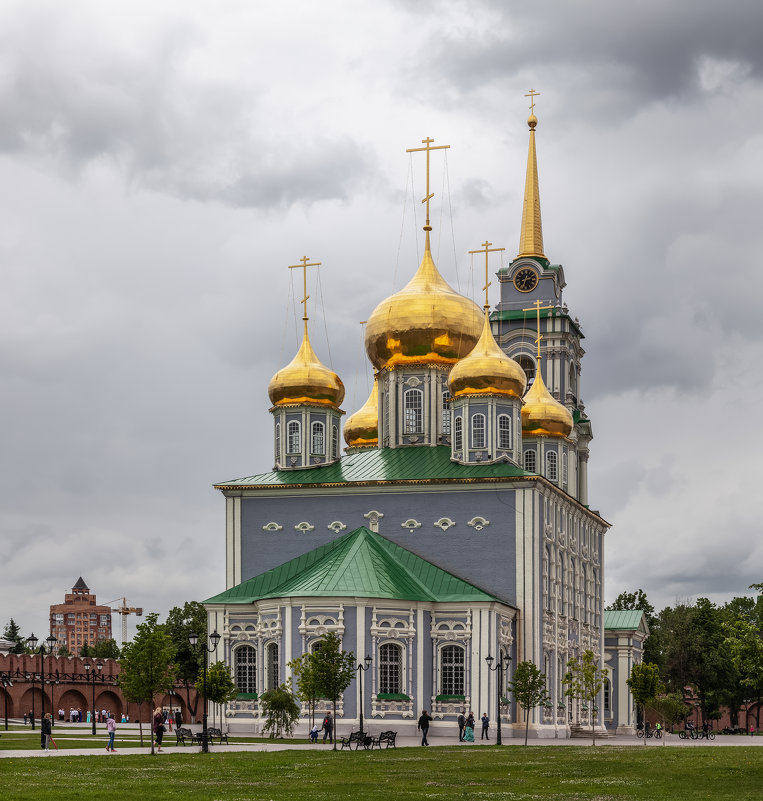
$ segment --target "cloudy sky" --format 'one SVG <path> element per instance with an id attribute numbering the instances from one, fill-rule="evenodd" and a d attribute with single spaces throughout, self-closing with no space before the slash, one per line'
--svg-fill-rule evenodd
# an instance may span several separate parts
<path id="1" fill-rule="evenodd" d="M 763 342 L 759 317 L 763 284 L 763 5 L 757 0 L 673 0 L 550 2 L 241 1 L 112 3 L 3 0 L 0 17 L 0 626 L 13 616 L 25 632 L 45 633 L 48 610 L 82 575 L 101 602 L 122 597 L 163 615 L 171 606 L 224 589 L 224 505 L 212 483 L 270 469 L 272 459 L 266 383 L 297 347 L 295 291 L 289 266 L 305 255 L 324 264 L 310 280 L 313 344 L 346 382 L 348 414 L 366 399 L 371 372 L 362 350 L 360 325 L 379 300 L 404 284 L 419 264 L 422 216 L 423 166 L 404 152 L 428 135 L 451 150 L 433 160 L 434 257 L 447 280 L 469 295 L 480 282 L 466 253 L 487 239 L 517 253 L 527 142 L 527 91 L 539 90 L 537 140 L 546 255 L 566 268 L 566 301 L 586 332 L 582 393 L 594 427 L 590 466 L 590 501 L 608 521 L 606 599 L 642 585 L 657 607 L 703 594 L 721 602 L 763 579 L 763 541 L 759 519 Z"/>

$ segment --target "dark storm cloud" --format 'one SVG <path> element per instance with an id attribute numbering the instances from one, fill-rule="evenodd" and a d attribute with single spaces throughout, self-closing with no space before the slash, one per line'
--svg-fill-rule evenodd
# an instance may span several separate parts
<path id="1" fill-rule="evenodd" d="M 753 0 L 735 0 L 729 3 L 718 3 L 713 0 L 646 0 L 634 4 L 603 1 L 566 3 L 555 2 L 515 3 L 490 0 L 469 5 L 470 21 L 459 29 L 440 31 L 426 51 L 430 59 L 434 51 L 438 71 L 463 93 L 471 93 L 484 82 L 502 81 L 518 74 L 537 75 L 541 71 L 555 74 L 559 90 L 580 92 L 577 109 L 629 112 L 633 105 L 676 96 L 691 96 L 698 91 L 698 72 L 703 58 L 735 63 L 757 78 L 763 73 L 763 48 L 760 41 L 763 28 L 763 5 Z M 475 37 L 475 26 L 481 34 Z"/>
<path id="2" fill-rule="evenodd" d="M 42 160 L 75 177 L 90 165 L 105 159 L 120 168 L 132 185 L 195 200 L 214 200 L 235 206 L 267 208 L 326 200 L 347 200 L 349 185 L 357 185 L 374 170 L 369 156 L 347 135 L 320 134 L 296 123 L 303 109 L 295 106 L 282 131 L 276 129 L 262 100 L 271 87 L 260 77 L 241 76 L 237 83 L 197 73 L 191 66 L 196 52 L 206 44 L 203 32 L 181 16 L 157 27 L 152 36 L 132 47 L 88 27 L 86 17 L 50 6 L 43 15 L 38 8 L 18 8 L 0 34 L 0 152 Z M 278 74 L 281 63 L 262 64 L 269 74 Z"/>

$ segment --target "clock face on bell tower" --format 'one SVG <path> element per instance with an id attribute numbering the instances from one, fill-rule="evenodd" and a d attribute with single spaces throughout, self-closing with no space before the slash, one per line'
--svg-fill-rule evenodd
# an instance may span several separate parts
<path id="1" fill-rule="evenodd" d="M 530 292 L 538 285 L 538 275 L 536 271 L 529 267 L 523 267 L 515 274 L 513 282 L 517 290 L 521 292 Z"/>

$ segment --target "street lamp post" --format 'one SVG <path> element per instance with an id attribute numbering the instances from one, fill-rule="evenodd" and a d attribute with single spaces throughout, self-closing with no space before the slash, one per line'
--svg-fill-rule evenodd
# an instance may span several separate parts
<path id="1" fill-rule="evenodd" d="M 90 662 L 83 664 L 89 679 L 92 675 L 92 701 L 91 716 L 92 728 L 91 733 L 94 737 L 96 735 L 95 706 L 95 689 L 96 671 L 100 675 L 104 665 L 99 661 L 94 667 Z"/>
<path id="2" fill-rule="evenodd" d="M 35 683 L 38 675 L 34 672 L 24 674 L 27 681 L 31 681 L 32 685 L 32 701 L 31 720 L 31 724 L 32 730 L 35 730 L 35 698 L 34 693 Z"/>
<path id="3" fill-rule="evenodd" d="M 358 673 L 358 682 L 360 694 L 360 704 L 359 719 L 360 735 L 363 739 L 364 732 L 363 709 L 363 679 L 364 673 L 370 668 L 371 662 L 371 658 L 368 654 L 363 661 L 357 664 L 356 669 Z"/>
<path id="4" fill-rule="evenodd" d="M 10 673 L 5 673 L 0 676 L 0 681 L 4 689 L 5 711 L 5 730 L 8 731 L 8 688 L 13 686 Z"/>
<path id="5" fill-rule="evenodd" d="M 501 707 L 503 683 L 503 673 L 504 669 L 508 670 L 511 657 L 507 655 L 506 656 L 500 655 L 494 668 L 493 666 L 494 658 L 489 654 L 485 659 L 489 670 L 497 672 L 497 728 L 496 745 L 502 745 L 501 716 Z"/>
<path id="6" fill-rule="evenodd" d="M 207 663 L 207 655 L 215 652 L 218 644 L 222 636 L 215 630 L 209 637 L 211 648 L 205 643 L 201 644 L 204 655 L 203 662 L 203 706 L 202 729 L 201 745 L 203 753 L 208 753 L 207 722 L 207 696 L 206 685 Z M 192 647 L 195 647 L 199 641 L 199 637 L 197 633 L 193 632 L 189 636 L 189 641 Z"/>
<path id="7" fill-rule="evenodd" d="M 41 666 L 40 675 L 42 699 L 41 720 L 45 717 L 45 672 L 44 668 L 45 646 L 46 642 L 49 648 L 48 652 L 52 653 L 57 640 L 52 634 L 40 645 L 39 651 L 37 650 L 38 638 L 32 633 L 27 639 L 27 643 L 33 655 L 40 653 L 41 659 Z M 33 715 L 32 727 L 34 730 L 34 717 Z M 34 690 L 33 692 L 33 708 L 34 706 Z"/>

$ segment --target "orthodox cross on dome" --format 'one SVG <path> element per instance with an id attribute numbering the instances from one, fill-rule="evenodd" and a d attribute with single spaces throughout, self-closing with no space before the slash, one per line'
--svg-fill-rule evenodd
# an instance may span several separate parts
<path id="1" fill-rule="evenodd" d="M 425 231 L 431 231 L 430 218 L 430 208 L 429 203 L 434 194 L 430 192 L 430 151 L 438 149 L 448 149 L 451 145 L 431 146 L 434 140 L 428 137 L 424 140 L 421 140 L 425 147 L 408 149 L 405 151 L 409 153 L 424 151 L 426 152 L 426 196 L 421 202 L 426 204 L 426 224 L 424 228 Z"/>
<path id="2" fill-rule="evenodd" d="M 479 250 L 468 251 L 470 254 L 485 253 L 485 272 L 486 282 L 483 290 L 485 293 L 485 303 L 483 308 L 487 311 L 489 308 L 488 288 L 493 284 L 489 281 L 488 262 L 488 254 L 491 252 L 497 252 L 504 251 L 506 248 L 491 248 L 492 243 L 486 240 Z"/>
<path id="3" fill-rule="evenodd" d="M 303 321 L 306 323 L 308 319 L 307 312 L 307 301 L 309 298 L 306 287 L 306 279 L 307 267 L 316 266 L 316 267 L 321 266 L 321 262 L 315 263 L 309 263 L 309 257 L 304 257 L 299 261 L 303 262 L 300 264 L 288 266 L 288 269 L 294 269 L 303 268 L 303 299 L 300 301 L 303 305 Z"/>
<path id="4" fill-rule="evenodd" d="M 523 309 L 522 311 L 537 311 L 537 337 L 535 341 L 537 348 L 537 358 L 539 365 L 541 359 L 540 344 L 543 337 L 540 331 L 540 311 L 555 308 L 550 305 L 546 306 L 542 306 L 542 300 L 536 300 L 532 307 Z"/>
<path id="5" fill-rule="evenodd" d="M 534 113 L 534 99 L 536 96 L 540 96 L 540 93 L 535 92 L 532 88 L 529 93 L 524 96 L 529 97 L 531 100 L 530 108 L 531 114 Z"/>

